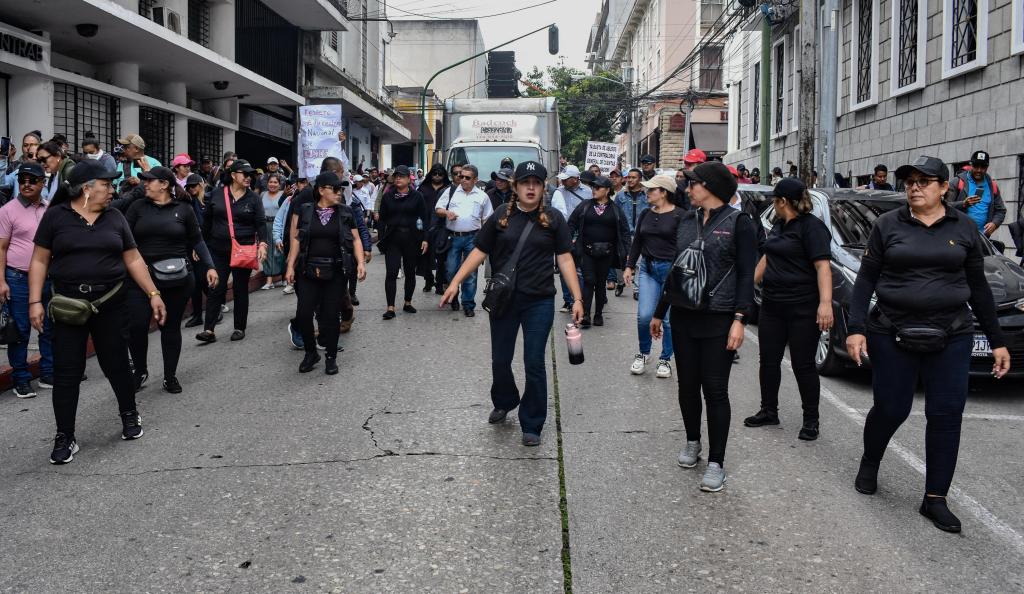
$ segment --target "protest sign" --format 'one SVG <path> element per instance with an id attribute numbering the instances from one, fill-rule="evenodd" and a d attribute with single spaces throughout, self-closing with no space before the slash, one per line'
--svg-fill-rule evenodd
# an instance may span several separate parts
<path id="1" fill-rule="evenodd" d="M 619 163 L 618 154 L 619 152 L 617 144 L 591 141 L 588 141 L 585 162 L 587 167 L 593 164 L 600 166 L 603 175 L 608 175 L 612 169 L 617 168 Z"/>
<path id="2" fill-rule="evenodd" d="M 300 126 L 299 141 L 302 173 L 310 180 L 314 179 L 320 172 L 323 159 L 330 156 L 345 160 L 346 154 L 343 146 L 339 141 L 338 135 L 342 130 L 342 105 L 307 105 L 299 107 L 300 117 Z"/>

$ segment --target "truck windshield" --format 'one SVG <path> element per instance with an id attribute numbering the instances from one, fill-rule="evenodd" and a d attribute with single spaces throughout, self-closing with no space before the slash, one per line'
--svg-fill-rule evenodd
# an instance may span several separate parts
<path id="1" fill-rule="evenodd" d="M 475 165 L 479 171 L 479 177 L 484 180 L 489 179 L 490 173 L 498 170 L 501 162 L 506 157 L 511 158 L 515 166 L 524 161 L 534 160 L 541 162 L 540 153 L 537 148 L 526 146 L 471 146 L 455 148 L 450 154 L 448 169 L 455 164 L 464 164 L 469 163 Z"/>

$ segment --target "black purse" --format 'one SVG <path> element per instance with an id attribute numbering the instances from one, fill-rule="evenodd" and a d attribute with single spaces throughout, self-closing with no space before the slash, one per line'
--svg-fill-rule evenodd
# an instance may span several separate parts
<path id="1" fill-rule="evenodd" d="M 534 227 L 534 222 L 529 220 L 520 236 L 515 249 L 510 259 L 501 271 L 494 273 L 488 281 L 484 290 L 485 296 L 481 306 L 491 316 L 497 318 L 503 317 L 507 311 L 513 294 L 515 290 L 515 282 L 518 263 L 526 239 Z"/>
<path id="2" fill-rule="evenodd" d="M 186 258 L 180 257 L 161 260 L 150 265 L 150 273 L 154 282 L 158 288 L 170 288 L 185 285 L 191 274 Z"/>
<path id="3" fill-rule="evenodd" d="M 920 353 L 932 353 L 942 351 L 946 347 L 948 340 L 948 335 L 945 330 L 929 327 L 908 327 L 897 329 L 895 339 L 898 346 L 906 351 Z"/>
<path id="4" fill-rule="evenodd" d="M 20 331 L 17 326 L 16 321 L 11 313 L 8 305 L 4 304 L 0 311 L 0 344 L 7 345 L 13 345 L 19 343 L 22 339 Z"/>
<path id="5" fill-rule="evenodd" d="M 613 244 L 608 242 L 596 242 L 584 245 L 584 250 L 586 254 L 594 258 L 604 259 L 612 254 Z"/>
<path id="6" fill-rule="evenodd" d="M 314 280 L 328 281 L 333 279 L 339 268 L 339 262 L 336 258 L 314 257 L 310 257 L 305 260 L 304 272 L 307 278 Z"/>

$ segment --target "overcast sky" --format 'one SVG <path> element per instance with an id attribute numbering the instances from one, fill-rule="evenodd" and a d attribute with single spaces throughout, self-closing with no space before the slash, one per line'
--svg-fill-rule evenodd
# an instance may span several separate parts
<path id="1" fill-rule="evenodd" d="M 560 31 L 560 56 L 552 56 L 548 53 L 546 32 L 540 32 L 500 49 L 515 51 L 517 68 L 525 74 L 535 65 L 542 69 L 559 63 L 561 58 L 566 65 L 584 69 L 586 44 L 600 5 L 600 0 L 556 0 L 551 3 L 501 16 L 486 18 L 490 14 L 511 11 L 538 4 L 545 0 L 398 0 L 387 3 L 389 18 L 398 20 L 403 18 L 421 18 L 402 12 L 406 11 L 443 18 L 478 18 L 483 35 L 485 46 L 489 48 L 547 24 L 555 23 Z"/>

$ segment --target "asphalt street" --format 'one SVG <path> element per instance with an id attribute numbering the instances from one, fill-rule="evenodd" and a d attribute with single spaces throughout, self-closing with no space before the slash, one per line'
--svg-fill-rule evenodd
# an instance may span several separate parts
<path id="1" fill-rule="evenodd" d="M 82 448 L 72 464 L 58 468 L 47 463 L 54 430 L 48 392 L 30 401 L 0 393 L 0 592 L 563 592 L 707 592 L 1024 591 L 1024 458 L 1020 454 L 1024 424 L 1024 382 L 976 382 L 972 387 L 951 506 L 965 524 L 961 535 L 942 534 L 916 512 L 923 490 L 924 429 L 923 396 L 886 455 L 876 496 L 863 496 L 851 487 L 860 455 L 863 417 L 872 402 L 869 374 L 823 380 L 822 437 L 814 443 L 797 441 L 801 410 L 792 375 L 784 372 L 780 427 L 744 429 L 741 419 L 758 409 L 756 326 L 750 329 L 731 380 L 732 426 L 726 460 L 727 488 L 716 495 L 697 490 L 704 464 L 686 471 L 675 464 L 684 440 L 674 381 L 628 373 L 636 345 L 635 302 L 627 296 L 611 299 L 604 326 L 584 332 L 585 364 L 569 366 L 561 331 L 567 316 L 556 313 L 549 374 L 552 396 L 542 447 L 523 448 L 516 420 L 488 426 L 489 342 L 486 314 L 468 319 L 416 290 L 418 313 L 383 322 L 383 262 L 377 257 L 370 266 L 353 331 L 344 337 L 339 376 L 296 372 L 302 354 L 290 348 L 285 328 L 296 301 L 278 290 L 254 293 L 246 340 L 231 343 L 222 324 L 218 343 L 198 347 L 187 330 L 179 375 L 184 394 L 165 394 L 157 370 L 138 397 L 146 435 L 136 442 L 122 442 L 115 401 L 95 361 L 90 359 L 79 408 L 77 435 Z M 159 370 L 159 340 L 151 339 L 150 369 Z"/>

